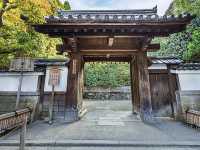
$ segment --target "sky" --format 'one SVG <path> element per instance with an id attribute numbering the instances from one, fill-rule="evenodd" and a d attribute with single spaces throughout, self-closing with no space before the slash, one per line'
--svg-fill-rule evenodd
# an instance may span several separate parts
<path id="1" fill-rule="evenodd" d="M 70 3 L 72 10 L 102 10 L 109 9 L 107 10 L 115 9 L 113 10 L 120 9 L 141 9 L 152 8 L 156 6 L 157 4 L 158 8 L 158 13 L 159 15 L 163 15 L 169 6 L 172 1 L 173 0 L 68 0 Z M 61 0 L 63 1 L 65 0 Z"/>

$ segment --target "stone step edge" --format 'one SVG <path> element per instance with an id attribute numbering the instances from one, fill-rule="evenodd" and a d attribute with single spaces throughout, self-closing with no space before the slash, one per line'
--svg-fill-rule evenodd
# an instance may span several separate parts
<path id="1" fill-rule="evenodd" d="M 26 146 L 42 146 L 46 147 L 49 146 L 60 147 L 64 146 L 68 147 L 72 146 L 77 147 L 81 146 L 82 147 L 93 146 L 110 147 L 108 146 L 117 147 L 200 147 L 200 143 L 199 141 L 193 142 L 195 141 L 159 141 L 161 142 L 155 141 L 116 141 L 98 140 L 62 140 L 57 141 L 45 140 L 26 140 Z M 0 140 L 0 146 L 19 146 L 19 141 L 15 140 Z"/>

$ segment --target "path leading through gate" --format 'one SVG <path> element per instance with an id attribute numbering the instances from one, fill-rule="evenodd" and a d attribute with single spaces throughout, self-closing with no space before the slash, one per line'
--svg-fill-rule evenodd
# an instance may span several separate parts
<path id="1" fill-rule="evenodd" d="M 131 113 L 131 106 L 132 106 L 130 101 L 85 101 L 85 106 L 88 110 L 88 113 L 80 121 L 69 124 L 56 122 L 52 125 L 47 124 L 49 123 L 44 123 L 44 121 L 38 121 L 29 126 L 27 132 L 27 142 L 35 141 L 39 143 L 44 142 L 52 142 L 72 140 L 93 140 L 116 141 L 149 142 L 175 142 L 173 141 L 182 142 L 188 141 L 191 142 L 199 142 L 200 136 L 200 131 L 192 129 L 182 124 L 183 123 L 176 122 L 167 118 L 163 119 L 159 118 L 156 121 L 156 123 L 151 125 L 143 123 L 139 118 Z M 11 135 L 5 138 L 4 140 L 17 140 L 20 133 L 16 132 Z"/>

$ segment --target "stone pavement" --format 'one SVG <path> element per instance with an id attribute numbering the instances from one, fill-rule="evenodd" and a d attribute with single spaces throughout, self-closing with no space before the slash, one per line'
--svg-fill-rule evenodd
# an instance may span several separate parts
<path id="1" fill-rule="evenodd" d="M 184 149 L 188 147 L 188 150 L 195 149 L 193 150 L 200 149 L 200 143 L 198 148 L 196 147 L 191 147 L 191 146 L 199 143 L 200 137 L 200 131 L 192 129 L 180 123 L 167 118 L 163 119 L 159 118 L 156 119 L 155 124 L 149 125 L 150 124 L 145 124 L 136 116 L 131 114 L 131 105 L 130 101 L 86 101 L 85 106 L 88 110 L 88 112 L 80 121 L 69 124 L 62 123 L 57 121 L 53 125 L 49 125 L 43 121 L 39 121 L 34 123 L 28 127 L 27 142 L 34 145 L 33 143 L 43 143 L 43 146 L 57 142 L 64 145 L 63 146 L 69 145 L 69 139 L 72 143 L 74 142 L 87 140 L 92 142 L 96 141 L 97 143 L 92 146 L 96 147 L 96 145 L 98 150 L 102 146 L 106 149 L 106 143 L 109 144 L 113 142 L 123 143 L 129 142 L 129 147 L 135 147 L 139 150 L 142 149 L 142 144 L 138 147 L 137 143 L 143 143 L 143 146 L 150 150 L 154 149 L 165 150 L 166 146 L 170 150 L 174 147 L 179 150 L 179 145 L 177 148 L 176 144 L 185 145 Z M 14 132 L 14 133 L 0 140 L 0 142 L 5 142 L 9 140 L 11 143 L 19 139 L 19 132 Z M 78 148 L 76 144 L 71 147 L 67 148 L 71 150 L 79 149 L 81 145 L 80 144 Z M 151 145 L 155 146 L 159 146 L 159 142 L 162 148 L 155 147 L 151 148 Z M 98 140 L 99 141 L 105 143 L 102 145 L 98 145 Z M 53 145 L 48 149 L 52 150 L 54 147 Z M 83 150 L 86 149 L 87 145 L 84 146 Z M 108 148 L 112 150 L 111 144 Z M 55 147 L 59 149 L 59 144 Z M 1 145 L 0 149 L 4 148 Z M 128 150 L 130 149 L 124 145 Z M 62 150 L 62 146 L 60 149 Z M 47 148 L 49 147 L 42 147 Z"/>
<path id="2" fill-rule="evenodd" d="M 88 146 L 90 147 L 66 147 L 68 148 L 64 147 L 26 147 L 26 150 L 199 150 L 199 148 L 182 148 L 166 147 L 157 147 L 159 148 L 151 147 L 133 147 L 135 148 L 131 147 L 94 147 Z M 0 150 L 19 150 L 18 148 L 14 147 L 0 147 Z"/>

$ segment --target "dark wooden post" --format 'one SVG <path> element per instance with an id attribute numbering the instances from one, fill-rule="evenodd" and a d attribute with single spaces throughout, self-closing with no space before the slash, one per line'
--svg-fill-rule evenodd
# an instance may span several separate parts
<path id="1" fill-rule="evenodd" d="M 149 77 L 148 66 L 147 53 L 143 51 L 138 51 L 138 52 L 135 64 L 135 75 L 137 79 L 135 80 L 136 84 L 135 84 L 138 89 L 138 94 L 139 94 L 137 99 L 139 99 L 140 103 L 140 111 L 141 119 L 145 122 L 152 122 L 153 119 L 152 114 L 152 106 L 151 101 L 150 84 Z"/>
<path id="2" fill-rule="evenodd" d="M 133 57 L 132 61 L 130 62 L 130 66 L 131 82 L 131 87 L 132 97 L 133 113 L 137 113 L 135 114 L 139 113 L 140 109 L 139 110 L 140 106 L 139 91 L 139 90 L 138 86 L 139 88 L 138 75 L 138 68 L 136 64 L 136 59 L 138 58 L 134 57 Z"/>
<path id="3" fill-rule="evenodd" d="M 25 139 L 26 135 L 27 123 L 27 117 L 26 115 L 23 121 L 23 123 L 21 127 L 20 138 L 20 145 L 19 150 L 25 150 Z"/>
<path id="4" fill-rule="evenodd" d="M 53 112 L 54 102 L 55 92 L 54 88 L 55 89 L 54 85 L 52 85 L 52 95 L 50 100 L 49 101 L 49 124 L 52 124 L 53 122 Z"/>
<path id="5" fill-rule="evenodd" d="M 68 108 L 81 109 L 82 105 L 82 96 L 81 83 L 83 66 L 82 59 L 81 55 L 78 53 L 71 53 L 70 55 L 69 70 L 68 77 L 67 94 L 66 101 L 67 99 L 66 106 Z"/>
<path id="6" fill-rule="evenodd" d="M 134 78 L 133 80 L 134 75 L 132 74 L 134 74 L 133 69 L 133 61 L 135 60 L 131 60 L 130 63 L 130 75 L 131 83 L 130 81 L 131 85 L 131 90 L 132 104 L 132 112 L 135 113 L 136 113 L 135 109 L 135 105 L 134 104 L 135 101 L 134 94 L 135 96 L 134 91 Z"/>
<path id="7" fill-rule="evenodd" d="M 174 119 L 175 116 L 174 107 L 175 97 L 176 99 L 175 90 L 175 84 L 173 84 L 173 77 L 170 71 L 170 67 L 168 66 L 167 65 L 168 77 L 168 82 L 170 94 L 169 96 L 170 98 L 170 103 L 172 111 L 172 116 Z"/>
<path id="8" fill-rule="evenodd" d="M 77 105 L 78 93 L 78 62 L 79 60 L 77 55 L 75 54 L 70 54 L 69 70 L 68 77 L 67 94 L 67 103 L 68 107 L 73 107 Z"/>
<path id="9" fill-rule="evenodd" d="M 79 86 L 79 87 L 78 91 L 79 89 L 78 97 L 79 95 L 78 100 L 78 108 L 82 109 L 83 101 L 83 95 L 84 81 L 84 61 L 82 60 L 82 56 L 81 58 L 80 66 L 79 73 L 79 84 L 78 82 Z"/>

